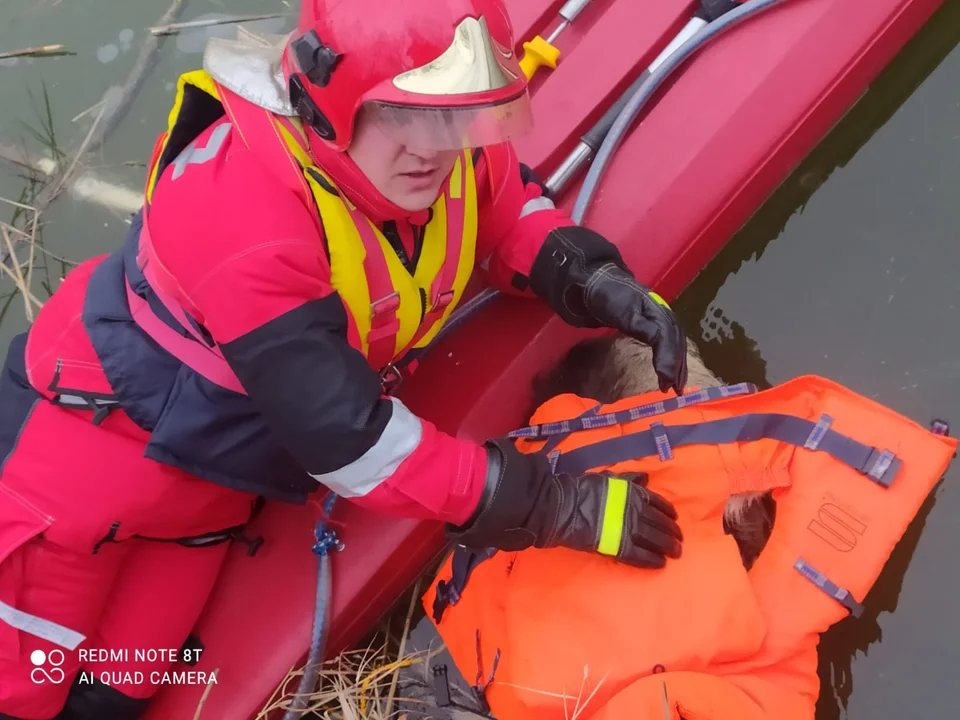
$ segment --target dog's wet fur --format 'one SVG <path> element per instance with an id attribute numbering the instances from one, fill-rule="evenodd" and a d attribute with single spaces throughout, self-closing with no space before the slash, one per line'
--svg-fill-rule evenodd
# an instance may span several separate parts
<path id="1" fill-rule="evenodd" d="M 658 390 L 658 380 L 653 368 L 651 348 L 633 339 L 623 336 L 604 336 L 583 341 L 573 347 L 555 367 L 535 379 L 533 385 L 533 404 L 531 412 L 549 399 L 561 394 L 570 393 L 608 404 L 630 397 Z M 766 544 L 772 529 L 775 515 L 775 504 L 770 493 L 749 492 L 731 496 L 725 509 L 723 520 L 724 530 L 736 540 L 745 569 L 750 568 Z M 695 345 L 688 340 L 688 388 L 716 387 L 723 383 L 706 368 Z"/>

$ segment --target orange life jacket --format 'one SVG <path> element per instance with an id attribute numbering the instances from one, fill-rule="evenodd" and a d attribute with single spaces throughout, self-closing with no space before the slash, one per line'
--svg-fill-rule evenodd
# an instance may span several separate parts
<path id="1" fill-rule="evenodd" d="M 678 718 L 812 720 L 819 690 L 816 650 L 819 634 L 860 606 L 899 539 L 948 465 L 958 443 L 827 379 L 808 375 L 759 393 L 745 386 L 690 392 L 679 398 L 654 392 L 606 406 L 572 395 L 557 396 L 539 408 L 531 421 L 540 424 L 519 432 L 518 447 L 525 452 L 548 452 L 558 470 L 575 473 L 599 469 L 648 472 L 650 488 L 675 503 L 684 537 L 682 557 L 655 571 L 630 568 L 608 557 L 561 548 L 505 553 L 455 551 L 423 599 L 459 669 L 472 682 L 475 676 L 498 720 L 571 718 L 579 701 L 581 719 Z M 723 509 L 731 493 L 770 490 L 776 502 L 775 523 L 767 545 L 749 572 L 744 569 L 736 543 L 722 528 Z"/>

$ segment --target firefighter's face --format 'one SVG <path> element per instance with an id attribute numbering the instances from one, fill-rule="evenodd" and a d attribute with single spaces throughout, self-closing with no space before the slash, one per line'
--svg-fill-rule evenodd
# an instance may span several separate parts
<path id="1" fill-rule="evenodd" d="M 459 150 L 429 150 L 408 146 L 385 134 L 376 123 L 370 122 L 362 111 L 358 115 L 351 145 L 346 152 L 383 196 L 401 208 L 413 212 L 423 210 L 433 205 L 439 197 L 443 183 L 452 170 L 459 155 Z"/>

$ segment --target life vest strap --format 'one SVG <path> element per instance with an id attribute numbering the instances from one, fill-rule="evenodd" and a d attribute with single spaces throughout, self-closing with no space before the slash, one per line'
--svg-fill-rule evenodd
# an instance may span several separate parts
<path id="1" fill-rule="evenodd" d="M 609 466 L 629 460 L 658 456 L 663 460 L 670 460 L 674 448 L 696 445 L 718 445 L 771 439 L 806 449 L 812 434 L 822 435 L 814 451 L 824 452 L 884 487 L 889 487 L 899 471 L 902 462 L 890 450 L 881 450 L 861 443 L 849 437 L 805 419 L 783 414 L 761 413 L 686 425 L 665 426 L 659 423 L 656 428 L 598 442 L 560 455 L 557 459 L 556 471 L 574 474 L 581 474 L 592 468 Z"/>
<path id="2" fill-rule="evenodd" d="M 804 559 L 799 558 L 794 565 L 795 569 L 799 571 L 802 575 L 813 583 L 825 593 L 839 602 L 847 608 L 854 617 L 860 617 L 864 611 L 864 606 L 847 590 L 838 586 L 827 577 L 807 563 Z"/>
<path id="3" fill-rule="evenodd" d="M 433 607 L 433 617 L 435 624 L 440 622 L 444 612 L 449 605 L 455 605 L 459 600 L 474 569 L 483 562 L 493 557 L 497 552 L 496 548 L 473 549 L 459 544 L 454 551 L 451 562 L 452 572 L 450 581 L 441 580 L 437 585 Z"/>
<path id="4" fill-rule="evenodd" d="M 80 394 L 77 390 L 72 393 L 59 393 L 49 401 L 54 405 L 67 408 L 90 410 L 94 413 L 92 420 L 93 425 L 100 425 L 114 407 L 119 404 L 117 400 L 104 400 L 92 397 L 87 394 Z"/>
<path id="5" fill-rule="evenodd" d="M 585 414 L 573 419 L 530 426 L 509 433 L 506 437 L 538 439 L 560 435 L 565 436 L 577 431 L 608 427 L 662 414 L 681 408 L 709 401 L 735 396 L 757 393 L 757 387 L 749 383 L 741 383 L 736 385 L 707 388 L 668 399 L 610 413 L 589 415 Z"/>
<path id="6" fill-rule="evenodd" d="M 370 298 L 370 325 L 367 337 L 368 341 L 367 357 L 371 366 L 378 370 L 393 360 L 396 350 L 396 341 L 401 325 L 398 313 L 400 306 L 400 294 L 395 288 L 384 253 L 377 236 L 370 221 L 351 204 L 345 202 L 352 220 L 360 235 L 365 250 L 363 265 Z"/>
<path id="7" fill-rule="evenodd" d="M 541 452 L 554 457 L 558 456 L 558 453 L 554 453 L 555 448 L 567 438 L 569 433 L 560 433 L 549 436 Z M 598 404 L 576 417 L 573 421 L 577 421 L 587 417 L 596 417 L 599 409 L 602 405 Z"/>
<path id="8" fill-rule="evenodd" d="M 94 414 L 92 419 L 93 425 L 100 425 L 112 409 L 119 404 L 115 395 L 63 387 L 60 384 L 63 361 L 59 359 L 50 383 L 47 389 L 55 395 L 48 401 L 54 405 L 62 407 L 91 410 Z"/>
<path id="9" fill-rule="evenodd" d="M 456 240 L 447 243 L 445 255 L 442 266 L 432 282 L 428 300 L 429 306 L 422 319 L 418 330 L 408 344 L 408 349 L 416 346 L 441 318 L 456 296 L 456 280 L 464 244 L 458 240 L 463 237 L 465 219 L 463 211 L 447 212 L 447 236 Z M 466 180 L 467 168 L 463 166 L 468 156 L 463 154 L 451 175 L 451 186 L 445 201 L 449 210 L 454 198 L 459 201 L 464 197 L 466 189 Z"/>
<path id="10" fill-rule="evenodd" d="M 214 351 L 198 339 L 184 336 L 171 327 L 155 314 L 147 301 L 142 297 L 136 294 L 130 285 L 129 280 L 125 278 L 126 294 L 131 316 L 140 328 L 164 349 L 196 372 L 215 384 L 242 394 L 246 394 L 242 385 L 222 355 Z M 192 327 L 188 321 L 184 328 L 192 332 Z"/>

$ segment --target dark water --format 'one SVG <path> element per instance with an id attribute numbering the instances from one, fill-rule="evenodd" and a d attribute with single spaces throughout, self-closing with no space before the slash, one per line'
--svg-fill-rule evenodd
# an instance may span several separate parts
<path id="1" fill-rule="evenodd" d="M 960 82 L 960 2 L 948 2 L 829 136 L 686 291 L 676 305 L 710 366 L 727 380 L 774 384 L 808 372 L 829 377 L 926 425 L 935 417 L 947 418 L 960 430 L 960 283 Z M 864 617 L 844 620 L 823 637 L 820 654 L 821 697 L 817 720 L 959 717 L 960 697 L 953 674 L 960 665 L 960 619 L 956 613 L 960 579 L 955 560 L 960 538 L 960 473 L 953 467 L 903 539 L 867 600 Z"/>
<path id="2" fill-rule="evenodd" d="M 960 250 L 960 54 L 960 0 L 950 0 L 829 136 L 676 303 L 710 366 L 727 380 L 774 384 L 805 372 L 828 376 L 925 424 L 935 417 L 952 419 L 960 431 L 960 350 L 957 272 Z M 960 695 L 953 684 L 953 671 L 960 666 L 960 622 L 955 613 L 960 581 L 954 555 L 960 542 L 960 497 L 955 469 L 935 491 L 866 601 L 866 615 L 840 623 L 822 640 L 819 720 L 959 717 Z M 78 145 L 90 127 L 91 115 L 72 123 L 73 116 L 94 104 L 111 85 L 123 83 L 150 26 L 163 14 L 169 2 L 133 3 L 123 0 L 5 0 L 0 11 L 0 50 L 64 42 L 77 56 L 0 64 L 0 141 L 23 141 L 38 153 L 44 146 L 23 129 L 43 116 L 43 86 L 48 90 L 58 142 L 67 150 Z M 103 179 L 135 189 L 142 183 L 142 166 L 172 100 L 172 85 L 179 73 L 197 67 L 206 30 L 166 40 L 150 82 L 93 166 Z M 77 260 L 115 247 L 126 227 L 122 213 L 64 195 L 45 216 L 44 240 L 53 251 Z M 284 2 L 190 0 L 184 19 L 231 13 L 291 12 Z M 0 349 L 25 326 L 22 301 L 14 297 L 0 323 Z M 0 195 L 16 199 L 24 182 L 8 166 L 0 165 Z M 287 20 L 260 23 L 257 28 L 278 33 L 290 28 Z M 50 261 L 44 280 L 54 288 L 62 267 Z M 0 311 L 12 287 L 0 278 Z M 47 297 L 39 281 L 34 293 Z"/>

